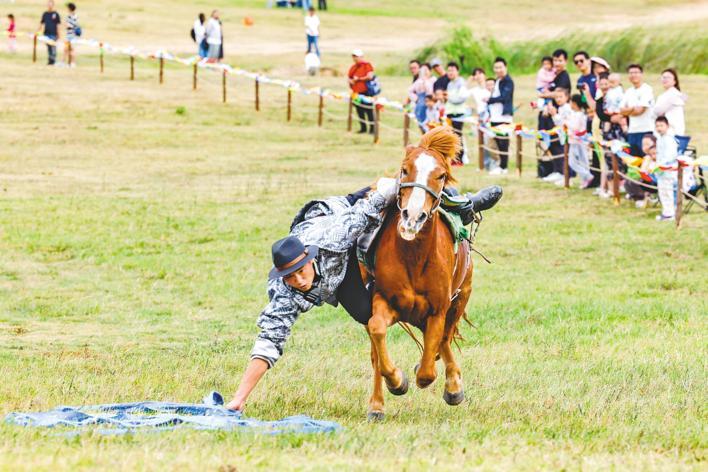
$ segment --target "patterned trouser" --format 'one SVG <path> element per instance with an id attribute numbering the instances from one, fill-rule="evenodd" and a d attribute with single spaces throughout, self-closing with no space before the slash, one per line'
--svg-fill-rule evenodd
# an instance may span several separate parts
<path id="1" fill-rule="evenodd" d="M 677 176 L 675 172 L 662 172 L 657 177 L 657 183 L 659 199 L 662 206 L 662 215 L 669 217 L 674 217 L 676 209 L 675 197 L 677 184 Z"/>

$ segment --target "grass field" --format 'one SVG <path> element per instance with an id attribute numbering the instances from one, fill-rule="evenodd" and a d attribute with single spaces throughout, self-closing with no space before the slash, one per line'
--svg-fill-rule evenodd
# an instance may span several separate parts
<path id="1" fill-rule="evenodd" d="M 324 128 L 317 129 L 314 98 L 296 96 L 293 122 L 285 124 L 285 91 L 264 86 L 262 112 L 252 110 L 252 85 L 239 79 L 229 82 L 229 104 L 220 104 L 219 77 L 201 74 L 199 90 L 191 91 L 191 70 L 168 66 L 165 85 L 158 86 L 155 64 L 139 63 L 136 82 L 127 81 L 127 61 L 109 56 L 105 74 L 99 75 L 94 57 L 81 57 L 78 69 L 48 69 L 24 56 L 0 55 L 0 266 L 0 400 L 0 413 L 49 409 L 58 405 L 143 400 L 197 401 L 212 388 L 229 396 L 235 390 L 257 331 L 255 320 L 265 301 L 265 275 L 270 265 L 269 243 L 285 234 L 294 213 L 308 199 L 351 191 L 398 167 L 402 154 L 400 131 L 384 128 L 381 144 L 344 132 L 343 105 L 329 104 Z M 506 190 L 502 202 L 484 218 L 477 246 L 494 261 L 491 266 L 476 258 L 474 293 L 468 311 L 475 328 L 466 327 L 459 355 L 468 401 L 453 409 L 442 401 L 442 381 L 402 397 L 386 396 L 386 422 L 372 425 L 364 420 L 371 382 L 368 336 L 341 309 L 321 308 L 300 318 L 283 358 L 254 393 L 246 414 L 268 420 L 301 413 L 342 423 L 344 431 L 336 435 L 275 437 L 187 431 L 119 437 L 83 436 L 71 438 L 0 424 L 0 469 L 249 470 L 257 468 L 308 469 L 621 469 L 706 469 L 706 264 L 708 219 L 696 209 L 686 217 L 682 230 L 653 221 L 659 209 L 637 210 L 625 203 L 618 208 L 578 190 L 564 191 L 539 184 L 532 178 L 533 162 L 527 162 L 524 177 L 491 178 L 467 166 L 455 172 L 466 191 L 499 181 Z M 687 76 L 681 80 L 690 97 L 687 121 L 700 149 L 708 146 L 706 77 Z M 418 358 L 415 346 L 399 328 L 391 330 L 388 341 L 395 360 L 410 373 Z M 349 28 L 367 21 L 362 0 L 342 14 Z M 402 97 L 407 77 L 384 77 L 387 95 Z M 531 100 L 532 76 L 518 76 L 519 104 Z M 399 21 L 420 21 L 424 5 Z M 396 16 L 401 4 L 386 0 L 382 5 Z M 180 2 L 165 22 L 176 24 L 174 13 L 189 10 Z M 385 124 L 398 126 L 398 115 L 384 112 Z M 532 125 L 532 112 L 523 106 L 519 118 Z M 322 78 L 326 85 L 342 89 L 340 78 Z M 295 60 L 272 71 L 296 71 Z M 389 62 L 407 51 L 377 57 Z M 259 57 L 254 67 L 266 67 L 269 57 Z M 288 34 L 276 23 L 273 35 Z M 108 28 L 119 39 L 130 36 Z"/>

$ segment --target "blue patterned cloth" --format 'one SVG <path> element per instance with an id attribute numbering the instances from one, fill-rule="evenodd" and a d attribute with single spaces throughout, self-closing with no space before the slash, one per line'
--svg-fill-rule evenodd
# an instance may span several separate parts
<path id="1" fill-rule="evenodd" d="M 31 413 L 10 413 L 6 418 L 7 423 L 23 426 L 42 427 L 62 427 L 75 428 L 65 434 L 72 435 L 91 430 L 104 435 L 114 435 L 137 432 L 142 430 L 157 431 L 166 431 L 184 427 L 200 430 L 209 430 L 246 431 L 267 434 L 298 433 L 319 433 L 336 432 L 342 428 L 335 422 L 315 420 L 307 416 L 295 416 L 273 421 L 264 421 L 243 417 L 240 412 L 234 412 L 223 408 L 223 397 L 217 392 L 212 392 L 203 399 L 203 404 L 194 404 L 159 402 L 142 402 L 74 407 L 61 406 L 47 412 Z"/>

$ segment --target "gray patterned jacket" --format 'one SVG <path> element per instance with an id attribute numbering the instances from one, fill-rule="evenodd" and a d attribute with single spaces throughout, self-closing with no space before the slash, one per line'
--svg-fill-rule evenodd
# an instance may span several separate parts
<path id="1" fill-rule="evenodd" d="M 320 306 L 326 302 L 336 306 L 335 294 L 345 275 L 349 251 L 363 233 L 378 227 L 382 223 L 383 211 L 386 207 L 386 200 L 378 192 L 371 192 L 368 197 L 357 201 L 352 207 L 344 197 L 331 197 L 312 206 L 307 212 L 303 221 L 293 227 L 291 234 L 296 236 L 306 245 L 316 245 L 320 249 L 316 259 L 319 271 Z M 268 296 L 270 301 L 258 318 L 257 324 L 260 330 L 250 357 L 265 360 L 271 368 L 282 354 L 285 343 L 298 316 L 316 306 L 300 293 L 286 285 L 282 278 L 268 281 Z"/>

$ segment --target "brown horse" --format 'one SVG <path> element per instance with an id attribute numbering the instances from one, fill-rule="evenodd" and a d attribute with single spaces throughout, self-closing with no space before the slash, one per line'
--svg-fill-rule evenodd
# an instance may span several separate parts
<path id="1" fill-rule="evenodd" d="M 375 287 L 371 317 L 366 328 L 371 341 L 371 357 L 374 374 L 374 388 L 369 403 L 369 419 L 383 419 L 383 407 L 382 376 L 389 391 L 396 395 L 405 394 L 408 388 L 408 380 L 404 372 L 393 363 L 387 351 L 386 340 L 387 328 L 398 322 L 405 322 L 418 328 L 424 333 L 423 354 L 416 371 L 416 383 L 421 389 L 428 386 L 437 378 L 435 363 L 438 357 L 444 361 L 446 378 L 443 398 L 449 405 L 458 405 L 464 398 L 460 369 L 453 356 L 451 342 L 458 334 L 458 322 L 463 315 L 472 290 L 472 268 L 469 243 L 463 240 L 456 254 L 451 231 L 438 212 L 443 187 L 454 183 L 450 165 L 459 148 L 459 139 L 449 127 L 439 127 L 425 134 L 417 147 L 408 146 L 399 174 L 398 205 L 399 211 L 390 212 L 381 230 L 375 262 Z"/>

